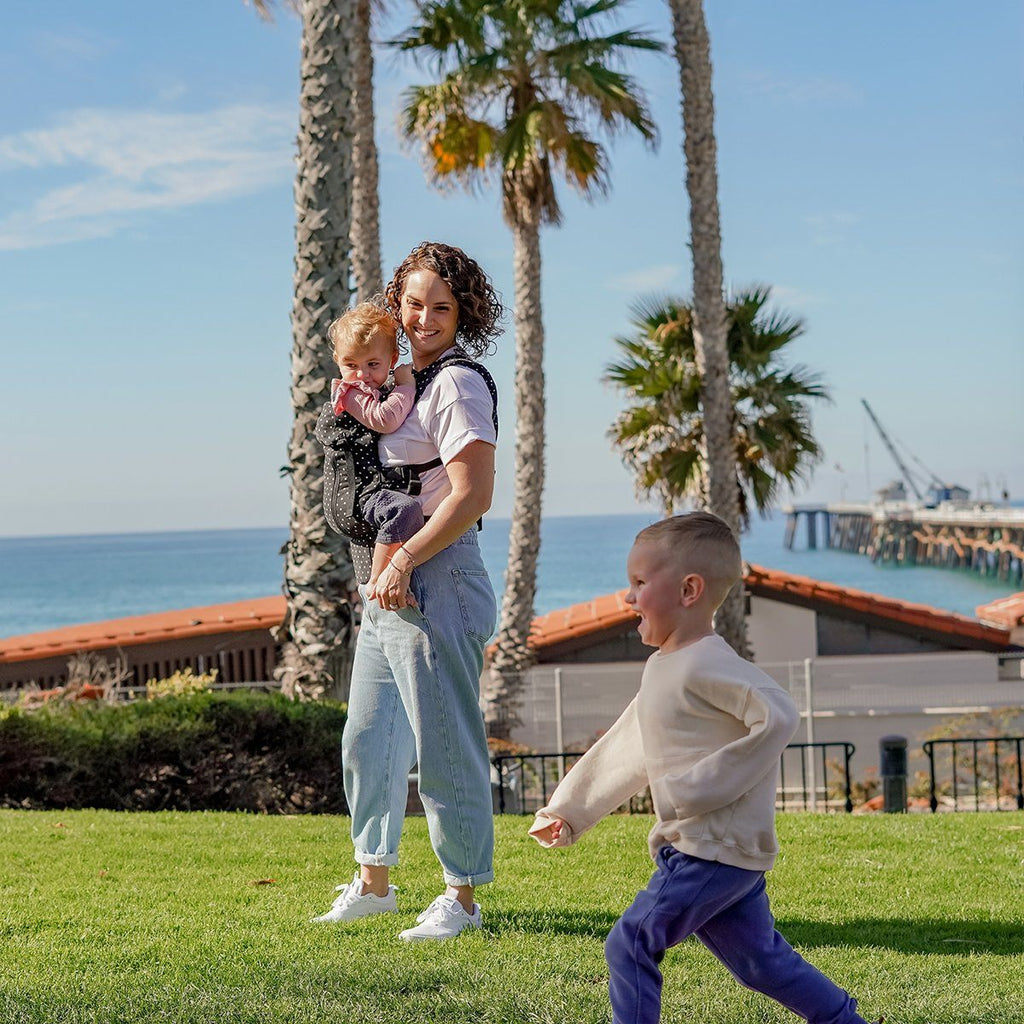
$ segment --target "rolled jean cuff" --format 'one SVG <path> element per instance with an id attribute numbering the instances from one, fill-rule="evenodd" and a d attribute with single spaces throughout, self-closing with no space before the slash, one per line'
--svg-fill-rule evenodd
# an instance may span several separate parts
<path id="1" fill-rule="evenodd" d="M 389 867 L 397 865 L 399 859 L 397 853 L 385 854 L 363 853 L 365 852 L 355 851 L 354 856 L 356 863 L 366 866 L 385 866 Z"/>
<path id="2" fill-rule="evenodd" d="M 446 885 L 455 886 L 477 886 L 492 882 L 494 879 L 494 873 L 492 869 L 491 871 L 479 872 L 471 875 L 457 876 L 444 871 L 443 876 Z"/>

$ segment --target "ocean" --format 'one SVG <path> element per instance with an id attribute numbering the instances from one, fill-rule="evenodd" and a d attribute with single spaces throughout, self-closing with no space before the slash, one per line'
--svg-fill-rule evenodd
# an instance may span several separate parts
<path id="1" fill-rule="evenodd" d="M 270 595 L 280 592 L 282 576 L 281 548 L 287 536 L 286 528 L 269 528 L 55 537 L 0 538 L 0 638 L 80 623 Z M 876 565 L 863 556 L 839 551 L 784 548 L 785 515 L 755 520 L 741 540 L 745 558 L 750 562 L 904 600 L 971 615 L 976 606 L 1008 594 L 1010 585 L 964 571 Z M 653 514 L 553 517 L 543 520 L 536 612 L 540 614 L 625 587 L 625 558 L 636 532 L 658 516 Z M 508 544 L 509 520 L 488 518 L 480 538 L 484 559 L 500 598 Z"/>

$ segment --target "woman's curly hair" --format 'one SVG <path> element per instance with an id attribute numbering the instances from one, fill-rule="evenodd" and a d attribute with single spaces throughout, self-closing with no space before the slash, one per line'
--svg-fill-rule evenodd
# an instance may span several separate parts
<path id="1" fill-rule="evenodd" d="M 504 315 L 504 309 L 489 279 L 478 263 L 457 247 L 437 242 L 423 242 L 414 248 L 396 269 L 384 292 L 385 304 L 401 331 L 401 298 L 409 275 L 420 270 L 431 270 L 447 283 L 458 305 L 458 322 L 456 340 L 467 353 L 479 358 L 493 351 L 494 341 L 502 332 L 500 323 Z"/>

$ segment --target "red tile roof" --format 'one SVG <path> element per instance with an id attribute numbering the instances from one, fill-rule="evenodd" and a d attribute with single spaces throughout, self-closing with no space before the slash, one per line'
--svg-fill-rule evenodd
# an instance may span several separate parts
<path id="1" fill-rule="evenodd" d="M 746 585 L 751 594 L 821 607 L 826 606 L 949 636 L 1004 647 L 1010 645 L 1009 630 L 981 622 L 977 619 L 939 609 L 923 604 L 903 601 L 805 577 L 749 564 L 745 579 Z"/>
<path id="2" fill-rule="evenodd" d="M 977 607 L 975 612 L 981 620 L 1011 630 L 1024 624 L 1024 592 L 1019 592 Z"/>
<path id="3" fill-rule="evenodd" d="M 623 590 L 548 613 L 533 620 L 529 645 L 536 649 L 552 646 L 568 640 L 630 625 L 638 620 L 638 615 L 625 604 L 627 590 Z"/>
<path id="4" fill-rule="evenodd" d="M 67 627 L 0 640 L 0 663 L 24 661 L 119 646 L 123 647 L 163 640 L 270 628 L 281 623 L 285 609 L 284 597 L 274 596 Z M 977 609 L 986 622 L 923 605 L 898 600 L 751 564 L 747 566 L 745 583 L 752 594 L 807 605 L 831 607 L 958 638 L 1004 647 L 1010 645 L 1010 629 L 1024 621 L 1024 592 Z M 636 614 L 625 604 L 625 589 L 534 618 L 529 645 L 537 650 L 609 631 L 623 632 L 637 620 Z"/>
<path id="5" fill-rule="evenodd" d="M 285 600 L 281 595 L 244 601 L 184 609 L 65 627 L 43 632 L 0 639 L 0 663 L 10 663 L 72 654 L 76 652 L 130 646 L 158 641 L 244 631 L 266 629 L 280 624 L 285 614 Z"/>
<path id="6" fill-rule="evenodd" d="M 1004 647 L 1010 644 L 1009 627 L 984 623 L 972 618 L 921 604 L 906 602 L 749 563 L 745 577 L 746 586 L 752 594 L 784 601 L 830 607 L 947 635 Z M 638 618 L 625 603 L 626 589 L 534 618 L 529 645 L 538 651 L 571 639 L 631 625 Z M 1020 611 L 1024 612 L 1024 595 L 1019 595 L 1022 599 Z"/>

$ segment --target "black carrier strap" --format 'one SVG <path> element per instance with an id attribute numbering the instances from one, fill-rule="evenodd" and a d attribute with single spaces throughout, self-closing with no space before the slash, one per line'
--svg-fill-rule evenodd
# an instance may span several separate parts
<path id="1" fill-rule="evenodd" d="M 415 401 L 418 402 L 426 388 L 436 377 L 441 370 L 449 366 L 464 366 L 473 370 L 481 376 L 492 398 L 492 420 L 496 436 L 498 431 L 497 390 L 489 371 L 480 363 L 471 359 L 460 349 L 455 349 L 451 355 L 439 359 L 420 370 L 413 370 L 415 386 Z M 383 468 L 382 473 L 386 486 L 415 496 L 421 492 L 420 474 L 443 465 L 442 460 L 438 457 L 425 463 L 388 467 Z"/>
<path id="2" fill-rule="evenodd" d="M 358 547 L 363 556 L 374 542 L 376 532 L 361 516 L 361 501 L 382 487 L 416 496 L 421 492 L 421 474 L 442 465 L 440 457 L 419 464 L 391 467 L 381 467 L 377 447 L 380 435 L 346 413 L 336 416 L 328 401 L 322 408 L 315 432 L 325 451 L 323 508 L 329 527 L 352 540 L 354 564 Z M 466 366 L 481 375 L 492 398 L 492 420 L 497 433 L 497 391 L 490 373 L 458 348 L 451 354 L 414 373 L 416 402 L 441 370 L 448 366 Z M 369 560 L 364 556 L 357 566 L 361 581 L 369 576 Z"/>
<path id="3" fill-rule="evenodd" d="M 469 358 L 462 349 L 455 349 L 452 354 L 436 361 L 419 371 L 413 370 L 415 385 L 415 400 L 418 401 L 426 387 L 430 384 L 441 370 L 449 366 L 466 366 L 479 374 L 487 387 L 492 399 L 492 420 L 496 435 L 498 431 L 498 395 L 493 379 L 486 368 L 478 362 Z"/>

